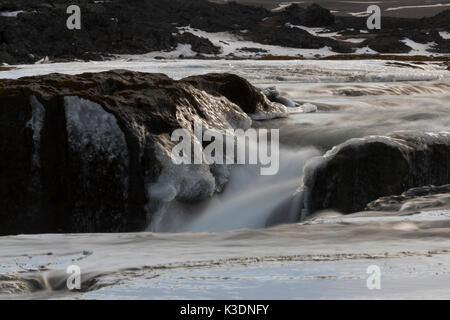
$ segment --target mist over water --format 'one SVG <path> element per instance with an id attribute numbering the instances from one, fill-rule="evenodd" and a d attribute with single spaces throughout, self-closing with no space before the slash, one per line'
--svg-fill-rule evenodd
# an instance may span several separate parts
<path id="1" fill-rule="evenodd" d="M 280 142 L 293 147 L 314 146 L 324 152 L 341 143 L 352 138 L 358 138 L 370 135 L 385 135 L 392 132 L 405 130 L 410 131 L 437 131 L 450 129 L 450 87 L 448 81 L 431 81 L 427 83 L 417 82 L 386 83 L 346 84 L 282 85 L 278 88 L 283 94 L 300 103 L 308 102 L 318 106 L 320 112 L 311 114 L 293 114 L 288 121 L 284 121 L 280 128 Z M 280 121 L 271 123 L 272 127 L 280 126 Z"/>
<path id="2" fill-rule="evenodd" d="M 174 201 L 159 217 L 155 218 L 148 230 L 159 232 L 213 232 L 234 230 L 247 228 L 252 229 L 264 228 L 274 223 L 299 221 L 300 213 L 297 209 L 298 196 L 297 192 L 300 186 L 303 167 L 307 160 L 320 154 L 315 148 L 303 148 L 291 149 L 280 147 L 280 168 L 278 174 L 271 176 L 260 175 L 260 165 L 242 165 L 233 167 L 227 184 L 223 192 L 216 195 L 211 199 L 203 203 L 194 205 Z"/>

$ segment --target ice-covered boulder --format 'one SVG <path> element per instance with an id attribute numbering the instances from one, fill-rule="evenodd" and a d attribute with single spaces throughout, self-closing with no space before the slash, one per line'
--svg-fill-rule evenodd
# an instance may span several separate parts
<path id="1" fill-rule="evenodd" d="M 400 132 L 385 136 L 371 136 L 359 139 L 352 139 L 335 147 L 323 156 L 311 159 L 305 167 L 303 182 L 305 194 L 304 209 L 309 213 L 331 208 L 346 213 L 350 213 L 364 210 L 368 203 L 384 196 L 400 194 L 410 188 L 428 185 L 442 185 L 450 183 L 450 131 L 432 133 Z"/>
<path id="2" fill-rule="evenodd" d="M 285 97 L 281 96 L 279 91 L 278 91 L 276 87 L 272 86 L 273 87 L 268 87 L 261 90 L 261 91 L 270 101 L 278 103 L 283 105 L 289 108 L 292 108 L 297 107 L 297 104 L 293 101 Z"/>
<path id="3" fill-rule="evenodd" d="M 209 74 L 188 77 L 183 80 L 198 88 L 216 96 L 224 96 L 237 105 L 245 112 L 256 119 L 267 119 L 281 117 L 286 117 L 288 114 L 288 110 L 283 104 L 269 101 L 269 99 L 259 90 L 253 86 L 246 80 L 234 74 L 226 74 L 213 73 Z"/>
<path id="4" fill-rule="evenodd" d="M 181 166 L 171 163 L 172 149 L 175 143 L 169 137 L 175 129 L 184 128 L 193 136 L 193 121 L 201 122 L 204 128 L 225 129 L 250 128 L 252 120 L 246 113 L 260 109 L 271 113 L 271 105 L 255 88 L 239 77 L 228 75 L 215 75 L 176 81 L 164 75 L 115 70 L 107 72 L 76 75 L 55 74 L 0 81 L 0 190 L 0 234 L 59 232 L 88 232 L 137 231 L 146 227 L 148 218 L 172 200 L 195 201 L 207 198 L 222 188 L 227 179 L 227 168 L 213 167 L 206 164 Z M 199 86 L 191 84 L 203 77 L 208 80 L 207 84 L 219 90 L 206 92 Z M 227 79 L 234 79 L 227 87 Z"/>

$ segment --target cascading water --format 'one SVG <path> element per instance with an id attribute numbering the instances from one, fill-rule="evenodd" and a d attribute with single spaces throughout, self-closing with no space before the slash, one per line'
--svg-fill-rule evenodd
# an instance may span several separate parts
<path id="1" fill-rule="evenodd" d="M 251 229 L 263 228 L 274 224 L 294 222 L 300 219 L 298 190 L 300 186 L 303 166 L 307 160 L 320 154 L 315 148 L 306 148 L 294 150 L 280 147 L 280 169 L 276 175 L 264 176 L 260 174 L 260 167 L 256 165 L 246 165 L 234 166 L 224 191 L 209 200 L 199 204 L 188 204 L 174 201 L 152 221 L 149 230 L 156 232 L 214 232 L 234 230 L 246 228 Z"/>

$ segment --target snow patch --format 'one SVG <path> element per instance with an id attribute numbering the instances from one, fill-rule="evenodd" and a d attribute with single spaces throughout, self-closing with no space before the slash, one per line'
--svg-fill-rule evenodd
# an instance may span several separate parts
<path id="1" fill-rule="evenodd" d="M 315 58 L 313 57 L 318 54 L 325 56 L 336 54 L 329 47 L 325 47 L 320 49 L 308 49 L 284 47 L 272 45 L 267 45 L 245 40 L 237 35 L 227 32 L 220 32 L 212 33 L 193 28 L 189 26 L 184 27 L 179 27 L 178 29 L 180 33 L 188 32 L 197 36 L 209 39 L 213 45 L 221 48 L 221 53 L 216 56 L 221 57 L 234 56 L 244 58 L 249 58 L 260 57 L 265 55 L 284 56 L 302 56 L 306 58 Z M 246 52 L 241 50 L 243 48 L 252 48 L 261 50 L 261 53 Z M 213 57 L 216 55 L 209 55 L 205 54 L 205 56 Z M 153 56 L 161 54 L 153 52 Z M 322 36 L 326 36 L 326 34 L 322 34 Z M 195 52 L 192 56 L 196 56 Z"/>
<path id="2" fill-rule="evenodd" d="M 371 14 L 366 11 L 361 11 L 363 12 L 349 12 L 350 15 L 356 17 L 367 17 Z"/>
<path id="3" fill-rule="evenodd" d="M 342 41 L 353 43 L 361 43 L 365 41 L 367 39 L 363 38 L 349 38 Z"/>
<path id="4" fill-rule="evenodd" d="M 315 28 L 298 25 L 294 25 L 290 23 L 286 23 L 285 25 L 286 27 L 302 29 L 303 30 L 314 36 L 332 38 L 337 36 L 340 34 L 337 32 L 326 32 L 329 31 L 325 28 L 317 27 Z"/>
<path id="5" fill-rule="evenodd" d="M 387 11 L 396 11 L 406 9 L 426 8 L 441 7 L 443 7 L 450 6 L 450 4 L 431 4 L 429 5 L 423 5 L 407 6 L 391 7 L 384 10 Z"/>
<path id="6" fill-rule="evenodd" d="M 285 10 L 285 9 L 293 4 L 300 4 L 304 3 L 303 1 L 301 2 L 282 2 L 277 5 L 279 6 L 271 10 L 272 12 L 276 12 Z"/>
<path id="7" fill-rule="evenodd" d="M 408 46 L 411 47 L 412 51 L 408 53 L 411 54 L 424 55 L 428 55 L 429 54 L 428 50 L 433 46 L 437 44 L 434 42 L 430 42 L 426 44 L 424 44 L 418 43 L 410 39 L 406 38 L 400 41 L 402 42 Z"/>
<path id="8" fill-rule="evenodd" d="M 377 54 L 378 52 L 372 49 L 367 46 L 364 47 L 355 49 L 357 50 L 355 52 L 356 55 L 361 54 Z"/>
<path id="9" fill-rule="evenodd" d="M 442 38 L 446 40 L 449 40 L 450 38 L 450 33 L 445 31 L 441 31 L 443 32 L 439 32 L 439 33 L 441 37 Z"/>
<path id="10" fill-rule="evenodd" d="M 161 51 L 153 52 L 146 54 L 147 57 L 152 58 L 162 57 L 168 59 L 175 59 L 181 57 L 181 56 L 186 57 L 192 57 L 197 55 L 197 53 L 192 50 L 192 45 L 188 44 L 179 43 L 175 49 L 171 51 Z"/>

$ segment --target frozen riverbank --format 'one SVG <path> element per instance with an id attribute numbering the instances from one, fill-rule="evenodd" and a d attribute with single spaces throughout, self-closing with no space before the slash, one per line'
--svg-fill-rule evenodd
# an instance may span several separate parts
<path id="1" fill-rule="evenodd" d="M 299 224 L 288 225 L 262 230 L 248 230 L 220 233 L 170 234 L 150 234 L 50 235 L 1 237 L 2 280 L 0 286 L 1 298 L 93 298 L 97 299 L 122 298 L 145 299 L 183 298 L 188 299 L 225 298 L 279 299 L 312 298 L 410 298 L 414 299 L 429 298 L 449 299 L 450 295 L 450 219 L 448 210 L 414 215 L 398 216 L 319 218 Z M 66 267 L 74 264 L 81 267 L 84 293 L 76 293 L 65 290 Z M 382 289 L 373 291 L 366 289 L 367 267 L 377 265 L 381 269 Z"/>

